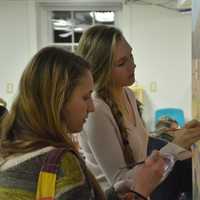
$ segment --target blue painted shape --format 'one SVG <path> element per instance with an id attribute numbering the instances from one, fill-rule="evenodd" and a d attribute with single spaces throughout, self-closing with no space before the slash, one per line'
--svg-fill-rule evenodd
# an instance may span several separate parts
<path id="1" fill-rule="evenodd" d="M 178 108 L 164 108 L 156 110 L 155 114 L 155 118 L 156 122 L 161 118 L 165 117 L 169 117 L 177 121 L 180 127 L 183 127 L 185 125 L 185 121 L 184 114 L 183 110 Z"/>

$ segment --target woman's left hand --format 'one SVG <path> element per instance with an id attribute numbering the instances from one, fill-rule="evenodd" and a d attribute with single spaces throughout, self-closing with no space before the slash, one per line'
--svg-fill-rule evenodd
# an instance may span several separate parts
<path id="1" fill-rule="evenodd" d="M 185 128 L 179 129 L 176 130 L 171 132 L 171 134 L 174 138 L 174 140 L 172 142 L 186 149 L 190 149 L 191 145 L 199 140 L 200 140 L 200 123 L 195 121 L 196 122 L 192 121 L 186 125 Z"/>
<path id="2" fill-rule="evenodd" d="M 199 121 L 195 119 L 192 120 L 186 123 L 185 128 L 191 128 L 200 127 L 200 121 Z"/>

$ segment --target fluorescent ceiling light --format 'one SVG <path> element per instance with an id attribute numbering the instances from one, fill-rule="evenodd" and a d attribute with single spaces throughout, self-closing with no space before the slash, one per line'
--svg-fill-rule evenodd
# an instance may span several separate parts
<path id="1" fill-rule="evenodd" d="M 77 27 L 73 29 L 75 30 L 73 31 L 80 32 L 81 32 L 85 30 L 81 27 Z"/>
<path id="2" fill-rule="evenodd" d="M 90 12 L 90 16 L 94 18 L 95 18 L 96 21 L 101 22 L 113 22 L 114 20 L 114 12 Z"/>
<path id="3" fill-rule="evenodd" d="M 69 27 L 55 27 L 52 29 L 57 30 L 70 31 L 73 29 Z"/>
<path id="4" fill-rule="evenodd" d="M 72 32 L 67 32 L 69 33 L 63 33 L 58 35 L 62 38 L 65 38 L 71 36 L 72 34 Z"/>
<path id="5" fill-rule="evenodd" d="M 183 9 L 187 10 L 188 8 L 188 10 L 191 9 L 192 9 L 192 0 L 177 0 L 177 8 L 180 9 L 185 10 Z"/>

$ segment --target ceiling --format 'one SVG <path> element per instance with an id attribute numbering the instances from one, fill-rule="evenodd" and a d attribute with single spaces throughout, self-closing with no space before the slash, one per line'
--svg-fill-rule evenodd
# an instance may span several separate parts
<path id="1" fill-rule="evenodd" d="M 192 8 L 192 0 L 124 0 L 124 3 L 128 3 L 130 2 L 138 4 L 147 5 L 154 5 L 170 9 L 176 10 L 182 12 L 190 12 Z"/>
<path id="2" fill-rule="evenodd" d="M 169 9 L 178 11 L 184 13 L 191 13 L 192 7 L 192 0 L 35 0 L 36 2 L 41 3 L 52 3 L 56 4 L 61 3 L 87 3 L 87 5 L 93 3 L 92 6 L 95 3 L 110 3 L 111 5 L 114 3 L 124 4 L 131 3 L 145 5 L 152 5 L 161 7 Z"/>

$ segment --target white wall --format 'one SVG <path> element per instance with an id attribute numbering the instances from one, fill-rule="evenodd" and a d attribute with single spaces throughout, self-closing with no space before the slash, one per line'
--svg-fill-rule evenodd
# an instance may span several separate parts
<path id="1" fill-rule="evenodd" d="M 1 26 L 0 42 L 0 97 L 4 98 L 8 103 L 8 107 L 9 107 L 14 97 L 17 90 L 19 78 L 20 78 L 22 71 L 30 58 L 36 50 L 36 33 L 34 5 L 34 1 L 20 0 L 10 1 L 4 0 L 0 0 L 0 28 Z M 13 85 L 13 91 L 7 92 L 8 83 L 11 87 L 11 91 Z"/>
<path id="2" fill-rule="evenodd" d="M 149 128 L 153 130 L 154 120 L 154 115 L 155 109 L 165 107 L 178 107 L 184 110 L 186 119 L 191 119 L 191 38 L 192 24 L 191 15 L 184 15 L 175 11 L 170 10 L 153 6 L 145 6 L 133 4 L 126 5 L 122 14 L 124 17 L 122 29 L 133 47 L 133 53 L 137 67 L 136 70 L 136 78 L 138 83 L 144 87 L 145 91 L 145 104 L 144 117 L 147 122 Z M 150 86 L 152 82 L 157 84 L 157 92 L 150 92 Z"/>
<path id="3" fill-rule="evenodd" d="M 191 119 L 191 36 L 192 24 L 190 15 L 183 15 L 173 11 L 156 7 L 133 5 L 127 4 L 119 14 L 120 18 L 117 23 L 123 31 L 126 37 L 133 47 L 135 60 L 137 65 L 136 76 L 138 83 L 142 85 L 145 89 L 146 96 L 145 101 L 145 110 L 144 117 L 148 123 L 148 127 L 152 128 L 153 124 L 153 115 L 156 108 L 163 107 L 179 107 L 183 109 L 187 119 Z M 32 55 L 36 52 L 37 46 L 36 8 L 34 0 L 0 0 L 0 24 L 1 28 L 0 47 L 0 97 L 3 97 L 10 105 L 17 88 L 18 81 L 22 71 Z M 6 93 L 6 84 L 10 82 L 14 84 L 14 92 L 10 94 Z M 149 88 L 151 82 L 157 82 L 157 92 L 152 93 Z M 50 0 L 38 0 L 46 2 Z"/>

